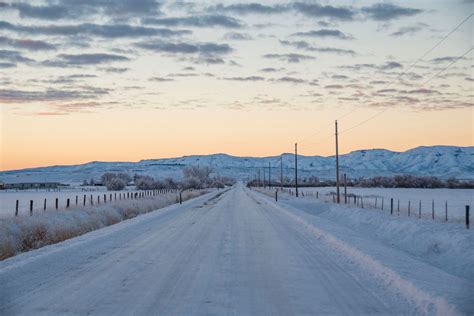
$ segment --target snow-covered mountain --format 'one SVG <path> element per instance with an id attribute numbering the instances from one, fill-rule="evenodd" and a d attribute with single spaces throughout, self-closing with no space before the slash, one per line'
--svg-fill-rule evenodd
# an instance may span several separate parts
<path id="1" fill-rule="evenodd" d="M 181 178 L 183 167 L 190 165 L 207 165 L 213 167 L 216 173 L 242 179 L 251 177 L 270 163 L 273 169 L 272 177 L 280 177 L 280 160 L 282 156 L 284 175 L 293 178 L 294 172 L 294 154 L 285 153 L 280 156 L 262 157 L 238 157 L 225 154 L 197 155 L 172 158 L 143 160 L 138 162 L 92 162 L 80 165 L 44 167 L 0 172 L 0 181 L 9 183 L 14 182 L 27 182 L 54 181 L 66 183 L 76 183 L 93 178 L 98 180 L 103 172 L 126 172 L 130 174 L 145 174 L 160 178 L 168 177 Z M 436 176 L 441 178 L 456 177 L 460 179 L 474 179 L 474 147 L 434 146 L 430 147 L 419 147 L 403 152 L 395 152 L 383 149 L 359 150 L 340 156 L 341 173 L 346 173 L 350 177 L 360 177 L 385 176 L 399 174 L 407 174 Z M 299 176 L 303 178 L 313 175 L 323 179 L 333 179 L 335 172 L 335 157 L 309 156 L 298 155 Z"/>

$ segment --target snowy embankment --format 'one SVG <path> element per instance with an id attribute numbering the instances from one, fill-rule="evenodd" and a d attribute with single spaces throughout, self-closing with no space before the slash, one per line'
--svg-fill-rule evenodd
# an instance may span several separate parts
<path id="1" fill-rule="evenodd" d="M 398 289 L 397 294 L 411 300 L 429 315 L 429 306 L 424 303 L 434 304 L 439 314 L 450 314 L 455 312 L 451 307 L 456 305 L 458 312 L 474 311 L 474 265 L 474 232 L 458 224 L 444 223 L 428 220 L 414 220 L 406 217 L 392 216 L 382 213 L 378 210 L 370 210 L 329 203 L 321 203 L 314 199 L 296 198 L 285 194 L 279 196 L 278 209 L 300 224 L 302 228 L 310 230 L 313 234 L 341 253 L 348 260 L 364 268 L 368 274 L 372 274 L 384 283 Z M 266 202 L 274 205 L 274 192 L 264 191 L 268 196 L 261 196 Z M 386 249 L 393 249 L 388 254 Z"/>
<path id="2" fill-rule="evenodd" d="M 34 216 L 27 216 L 21 217 L 0 219 L 0 260 L 10 257 L 22 252 L 42 247 L 46 245 L 57 243 L 73 237 L 117 223 L 126 219 L 132 218 L 140 214 L 146 213 L 178 202 L 177 193 L 169 193 L 147 198 L 117 201 L 112 203 L 85 207 L 72 207 L 68 210 L 55 212 L 38 213 Z M 207 193 L 209 191 L 203 190 L 197 191 L 185 191 L 182 195 L 182 200 L 187 200 Z"/>

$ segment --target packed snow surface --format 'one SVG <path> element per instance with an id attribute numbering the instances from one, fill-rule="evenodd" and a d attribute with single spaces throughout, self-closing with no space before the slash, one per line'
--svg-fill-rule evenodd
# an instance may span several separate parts
<path id="1" fill-rule="evenodd" d="M 211 193 L 179 205 L 175 205 L 54 245 L 19 255 L 0 262 L 0 314 L 94 314 L 227 315 L 372 314 L 471 314 L 474 310 L 472 268 L 465 260 L 473 258 L 472 232 L 453 225 L 449 226 L 450 234 L 457 239 L 457 247 L 466 251 L 457 258 L 443 259 L 435 265 L 436 250 L 429 252 L 434 258 L 411 254 L 402 243 L 391 244 L 387 239 L 392 232 L 379 231 L 383 238 L 377 239 L 362 227 L 351 227 L 350 218 L 343 222 L 319 214 L 328 213 L 328 204 L 282 196 L 283 200 L 275 203 L 272 198 L 245 188 L 240 184 L 230 190 Z M 427 222 L 434 235 L 449 224 Z M 449 268 L 453 260 L 464 261 L 465 265 Z M 417 239 L 417 228 L 413 226 L 411 232 L 414 243 Z M 354 224 L 361 224 L 358 216 L 353 218 Z M 426 244 L 421 241 L 420 250 Z"/>

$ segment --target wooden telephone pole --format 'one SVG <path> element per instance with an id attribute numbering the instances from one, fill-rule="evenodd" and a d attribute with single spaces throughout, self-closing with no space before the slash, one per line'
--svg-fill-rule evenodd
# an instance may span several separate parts
<path id="1" fill-rule="evenodd" d="M 268 167 L 269 173 L 268 175 L 269 187 L 271 190 L 271 162 L 269 162 Z"/>
<path id="2" fill-rule="evenodd" d="M 281 185 L 280 187 L 282 192 L 283 188 L 283 161 L 282 157 L 283 159 L 283 153 L 280 158 L 280 178 Z"/>
<path id="3" fill-rule="evenodd" d="M 336 152 L 336 189 L 337 199 L 337 203 L 340 203 L 340 190 L 339 185 L 340 187 L 339 178 L 339 160 L 338 141 L 338 124 L 336 119 L 335 124 L 335 134 Z"/>
<path id="4" fill-rule="evenodd" d="M 295 143 L 295 183 L 296 197 L 300 196 L 298 194 L 298 184 L 297 175 L 298 177 L 297 170 L 297 143 Z"/>

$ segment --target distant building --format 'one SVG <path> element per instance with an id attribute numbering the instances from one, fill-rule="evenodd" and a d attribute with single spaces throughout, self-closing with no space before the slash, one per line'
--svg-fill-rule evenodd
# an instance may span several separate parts
<path id="1" fill-rule="evenodd" d="M 58 183 L 60 182 L 33 182 L 31 183 L 3 183 L 0 185 L 0 189 L 18 189 L 22 190 L 27 189 L 54 189 L 64 187 L 69 185 Z"/>

